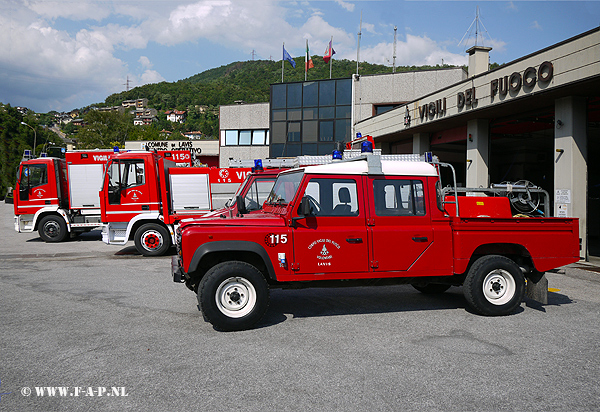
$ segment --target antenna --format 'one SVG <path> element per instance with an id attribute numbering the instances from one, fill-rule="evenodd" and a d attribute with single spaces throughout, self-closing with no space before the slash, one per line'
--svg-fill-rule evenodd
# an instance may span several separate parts
<path id="1" fill-rule="evenodd" d="M 476 17 L 467 30 L 467 31 L 457 46 L 461 46 L 460 45 L 468 34 L 470 39 L 470 35 L 474 28 L 475 32 L 475 39 L 474 46 L 478 46 L 479 38 L 481 38 L 481 45 L 484 46 L 484 38 L 483 34 L 480 29 L 480 25 L 481 26 L 490 39 L 491 41 L 491 38 L 484 25 L 480 18 L 479 7 L 477 5 L 476 12 Z M 468 46 L 468 39 L 465 43 L 465 50 Z"/>
<path id="2" fill-rule="evenodd" d="M 252 57 L 252 61 L 254 61 L 256 53 L 254 49 L 253 49 L 251 53 Z"/>
<path id="3" fill-rule="evenodd" d="M 394 33 L 393 52 L 393 73 L 395 73 L 396 69 L 396 53 L 397 35 L 397 26 L 394 26 Z"/>
<path id="4" fill-rule="evenodd" d="M 362 33 L 362 9 L 361 11 L 361 15 L 360 20 L 359 31 L 357 34 L 358 38 L 357 49 L 357 68 L 356 73 L 358 76 L 359 72 L 359 61 L 360 45 L 360 41 Z"/>
<path id="5" fill-rule="evenodd" d="M 122 84 L 126 86 L 126 91 L 128 92 L 130 90 L 130 86 L 129 85 L 131 81 L 129 79 L 128 74 L 127 77 L 126 83 Z"/>

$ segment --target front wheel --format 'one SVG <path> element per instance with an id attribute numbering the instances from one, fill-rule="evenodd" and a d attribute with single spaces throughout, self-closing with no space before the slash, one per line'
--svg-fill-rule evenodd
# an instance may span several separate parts
<path id="1" fill-rule="evenodd" d="M 204 316 L 217 330 L 228 331 L 238 331 L 250 328 L 262 318 L 268 308 L 269 300 L 269 290 L 266 280 L 260 271 L 248 263 L 237 261 L 219 263 L 209 270 L 202 279 L 198 288 L 198 301 Z"/>
<path id="2" fill-rule="evenodd" d="M 49 215 L 42 218 L 38 226 L 38 232 L 40 237 L 46 242 L 60 242 L 64 240 L 67 235 L 67 229 L 66 224 L 64 220 L 61 216 Z"/>
<path id="3" fill-rule="evenodd" d="M 521 303 L 525 294 L 525 279 L 519 267 L 510 259 L 496 254 L 479 258 L 472 266 L 468 273 L 463 286 L 465 298 L 472 308 L 479 314 L 491 316 L 506 315 L 512 313 Z"/>
<path id="4" fill-rule="evenodd" d="M 135 246 L 138 252 L 145 256 L 163 256 L 171 246 L 171 239 L 169 233 L 165 227 L 161 225 L 152 223 L 148 223 L 139 227 L 135 232 L 134 239 Z"/>

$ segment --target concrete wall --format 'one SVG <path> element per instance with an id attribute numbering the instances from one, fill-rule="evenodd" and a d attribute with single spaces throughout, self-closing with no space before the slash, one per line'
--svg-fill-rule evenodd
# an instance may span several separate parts
<path id="1" fill-rule="evenodd" d="M 248 104 L 220 106 L 220 146 L 219 163 L 221 167 L 229 167 L 229 159 L 246 159 L 269 158 L 269 145 L 261 146 L 225 146 L 225 130 L 242 130 L 263 129 L 268 130 L 270 125 L 270 121 L 269 103 L 258 103 L 254 104 Z"/>
<path id="2" fill-rule="evenodd" d="M 220 106 L 220 130 L 242 129 L 246 130 L 251 129 L 269 129 L 269 103 L 257 103 L 255 104 L 238 104 L 234 105 Z"/>
<path id="3" fill-rule="evenodd" d="M 467 75 L 462 68 L 451 68 L 447 69 L 409 72 L 401 72 L 379 75 L 371 75 L 355 77 L 353 81 L 355 106 L 354 113 L 354 123 L 373 116 L 373 107 L 377 104 L 396 103 L 412 101 L 422 96 L 436 91 L 451 84 L 457 83 L 466 79 Z"/>

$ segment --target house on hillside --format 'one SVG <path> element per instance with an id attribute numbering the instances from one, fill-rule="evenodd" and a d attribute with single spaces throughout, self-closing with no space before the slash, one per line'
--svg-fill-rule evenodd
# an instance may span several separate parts
<path id="1" fill-rule="evenodd" d="M 122 102 L 122 106 L 126 108 L 128 107 L 132 107 L 140 109 L 146 107 L 148 103 L 148 99 L 144 98 L 138 98 L 140 99 L 130 100 L 126 100 Z"/>
<path id="2" fill-rule="evenodd" d="M 183 136 L 191 140 L 199 140 L 203 137 L 203 133 L 199 131 L 192 131 L 188 132 L 182 132 Z"/>
<path id="3" fill-rule="evenodd" d="M 148 125 L 153 123 L 151 122 L 157 121 L 157 118 L 154 116 L 139 116 L 141 117 L 136 117 L 133 122 L 134 125 L 138 126 L 143 125 Z"/>
<path id="4" fill-rule="evenodd" d="M 185 120 L 187 115 L 186 112 L 187 111 L 170 110 L 166 110 L 165 113 L 167 117 L 167 121 L 168 120 L 172 122 L 184 123 Z"/>

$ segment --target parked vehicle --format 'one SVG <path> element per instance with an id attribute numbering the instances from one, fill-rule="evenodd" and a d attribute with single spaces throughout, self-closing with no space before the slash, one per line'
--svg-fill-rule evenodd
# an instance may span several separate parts
<path id="1" fill-rule="evenodd" d="M 232 197 L 251 169 L 247 168 L 239 168 L 175 167 L 176 163 L 153 152 L 125 152 L 114 156 L 109 160 L 101 187 L 100 200 L 103 241 L 108 244 L 124 245 L 128 240 L 133 240 L 137 250 L 144 256 L 163 256 L 175 241 L 174 230 L 181 220 L 200 217 L 215 209 L 224 207 L 226 201 Z"/>
<path id="2" fill-rule="evenodd" d="M 15 228 L 17 232 L 32 232 L 36 230 L 45 242 L 60 242 L 69 237 L 101 226 L 101 214 L 99 193 L 107 161 L 117 154 L 112 150 L 83 150 L 67 152 L 64 159 L 49 157 L 32 158 L 29 151 L 25 152 L 24 158 L 19 167 L 14 200 Z M 176 159 L 180 164 L 189 166 L 191 162 L 190 151 L 161 151 L 158 155 Z"/>
<path id="3" fill-rule="evenodd" d="M 270 288 L 293 288 L 368 285 L 410 284 L 423 293 L 442 293 L 452 286 L 462 286 L 468 304 L 475 312 L 485 315 L 506 315 L 512 313 L 523 301 L 526 282 L 539 282 L 544 272 L 579 260 L 579 239 L 577 218 L 512 217 L 509 200 L 505 198 L 459 196 L 457 191 L 447 195 L 441 188 L 440 167 L 447 165 L 437 162 L 415 161 L 386 161 L 372 153 L 349 161 L 287 170 L 280 173 L 262 210 L 225 219 L 215 217 L 183 222 L 177 230 L 177 255 L 172 258 L 173 281 L 183 283 L 196 294 L 203 315 L 217 330 L 240 330 L 250 328 L 259 321 L 268 308 Z"/>

